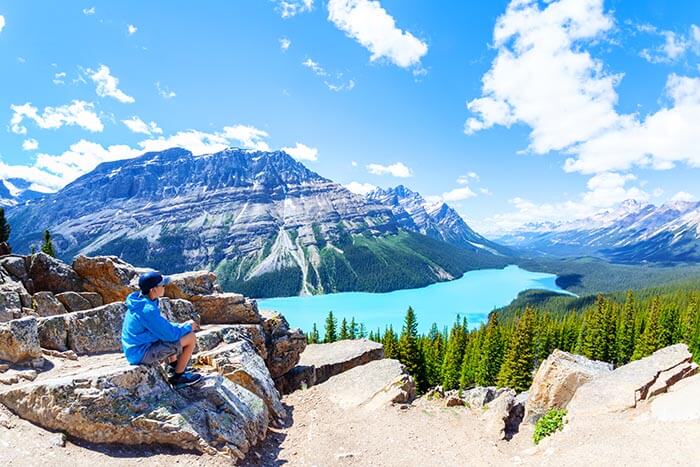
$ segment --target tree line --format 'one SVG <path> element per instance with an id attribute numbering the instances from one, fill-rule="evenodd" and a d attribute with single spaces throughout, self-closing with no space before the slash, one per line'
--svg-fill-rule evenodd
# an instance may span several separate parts
<path id="1" fill-rule="evenodd" d="M 415 380 L 419 394 L 439 384 L 446 389 L 466 389 L 476 386 L 498 386 L 523 391 L 530 387 L 533 375 L 539 365 L 555 348 L 619 366 L 644 357 L 663 347 L 681 342 L 687 343 L 696 360 L 700 360 L 700 292 L 680 289 L 653 295 L 629 290 L 623 300 L 599 294 L 591 305 L 579 310 L 560 311 L 528 305 L 514 314 L 503 316 L 498 312 L 491 312 L 487 322 L 471 330 L 466 318 L 458 316 L 454 324 L 441 330 L 434 323 L 427 334 L 418 334 L 416 315 L 412 308 L 408 307 L 401 332 L 396 332 L 391 326 L 365 334 L 369 339 L 384 344 L 385 358 L 395 358 L 401 361 Z M 338 330 L 337 318 L 330 312 L 326 320 L 323 342 L 365 337 L 364 326 L 355 324 L 354 317 L 349 324 L 343 319 Z M 315 324 L 308 338 L 310 342 L 322 342 Z"/>

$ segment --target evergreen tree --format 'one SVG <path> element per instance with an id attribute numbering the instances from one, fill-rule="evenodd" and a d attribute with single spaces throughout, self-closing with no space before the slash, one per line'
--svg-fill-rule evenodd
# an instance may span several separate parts
<path id="1" fill-rule="evenodd" d="M 0 207 L 0 242 L 7 242 L 9 239 L 11 231 L 11 225 L 6 221 L 5 215 L 4 208 Z"/>
<path id="2" fill-rule="evenodd" d="M 341 322 L 339 334 L 339 340 L 343 340 L 348 339 L 350 338 L 350 334 L 348 328 L 347 322 L 345 318 L 343 318 Z"/>
<path id="3" fill-rule="evenodd" d="M 688 302 L 683 320 L 683 326 L 682 338 L 690 347 L 693 343 L 693 339 L 697 326 L 699 317 L 698 312 L 698 304 L 695 296 L 691 296 Z"/>
<path id="4" fill-rule="evenodd" d="M 484 334 L 483 329 L 481 329 L 466 336 L 466 343 L 460 371 L 460 376 L 459 387 L 464 389 L 475 385 L 476 381 L 476 375 L 477 369 L 481 360 L 481 349 Z"/>
<path id="5" fill-rule="evenodd" d="M 421 393 L 426 390 L 424 365 L 423 358 L 418 342 L 417 323 L 414 310 L 409 306 L 405 316 L 404 323 L 398 345 L 399 355 L 399 361 L 406 366 L 406 370 L 415 380 L 417 392 Z"/>
<path id="6" fill-rule="evenodd" d="M 508 387 L 520 392 L 528 389 L 532 381 L 532 374 L 534 367 L 533 343 L 535 314 L 533 309 L 528 305 L 517 323 L 513 336 L 508 348 L 505 358 L 498 375 L 497 384 L 500 387 Z"/>
<path id="7" fill-rule="evenodd" d="M 423 352 L 425 363 L 426 382 L 428 387 L 433 387 L 441 384 L 441 370 L 444 346 L 442 336 L 434 322 L 428 335 L 423 342 Z"/>
<path id="8" fill-rule="evenodd" d="M 382 339 L 382 343 L 384 348 L 384 354 L 385 358 L 390 358 L 394 359 L 398 358 L 399 354 L 398 345 L 398 339 L 391 325 L 385 330 L 384 335 Z"/>
<path id="9" fill-rule="evenodd" d="M 646 317 L 644 329 L 636 345 L 632 359 L 635 360 L 642 358 L 651 354 L 663 346 L 663 332 L 661 324 L 661 305 L 658 297 L 654 297 L 651 302 L 650 309 Z"/>
<path id="10" fill-rule="evenodd" d="M 460 316 L 457 314 L 457 318 L 451 330 L 446 346 L 442 369 L 442 384 L 445 390 L 454 389 L 458 388 L 460 383 L 460 375 L 466 342 L 466 324 L 460 320 Z"/>
<path id="11" fill-rule="evenodd" d="M 48 230 L 45 230 L 43 239 L 43 243 L 41 247 L 41 251 L 46 254 L 50 256 L 55 257 L 56 256 L 54 247 L 52 241 L 51 236 Z"/>
<path id="12" fill-rule="evenodd" d="M 634 303 L 634 296 L 632 290 L 628 290 L 618 327 L 617 338 L 617 351 L 616 364 L 623 365 L 629 362 L 632 356 L 634 350 L 635 326 Z"/>
<path id="13" fill-rule="evenodd" d="M 316 323 L 314 321 L 312 328 L 312 330 L 307 339 L 308 344 L 315 344 L 319 343 L 319 335 Z"/>
<path id="14" fill-rule="evenodd" d="M 334 316 L 332 311 L 330 311 L 326 319 L 325 324 L 324 343 L 331 343 L 336 341 L 337 339 L 336 329 L 337 325 L 337 321 Z"/>
<path id="15" fill-rule="evenodd" d="M 366 329 L 364 323 L 360 323 L 357 335 L 357 338 L 362 339 L 363 339 L 368 336 L 367 335 Z"/>
<path id="16" fill-rule="evenodd" d="M 493 311 L 489 316 L 488 323 L 484 331 L 484 338 L 480 353 L 479 363 L 476 369 L 475 376 L 475 381 L 478 386 L 490 386 L 495 385 L 497 376 L 503 360 L 503 343 L 498 321 L 497 314 Z"/>
<path id="17" fill-rule="evenodd" d="M 351 339 L 356 339 L 357 337 L 358 331 L 358 327 L 356 322 L 354 316 L 352 316 L 348 331 L 349 337 Z"/>

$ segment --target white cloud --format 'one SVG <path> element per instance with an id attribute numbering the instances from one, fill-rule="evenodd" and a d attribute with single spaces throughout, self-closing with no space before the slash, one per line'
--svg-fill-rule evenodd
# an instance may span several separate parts
<path id="1" fill-rule="evenodd" d="M 399 162 L 386 166 L 374 163 L 367 165 L 367 168 L 370 173 L 376 175 L 383 175 L 387 174 L 395 177 L 399 177 L 403 178 L 412 176 L 411 170 L 407 166 L 401 162 Z"/>
<path id="2" fill-rule="evenodd" d="M 329 75 L 321 65 L 317 62 L 310 58 L 308 58 L 301 64 L 311 70 L 318 76 L 325 77 Z"/>
<path id="3" fill-rule="evenodd" d="M 444 193 L 441 195 L 441 199 L 447 202 L 451 202 L 463 200 L 477 196 L 468 186 L 462 186 L 464 187 L 456 188 Z"/>
<path id="4" fill-rule="evenodd" d="M 11 131 L 16 134 L 27 134 L 27 128 L 22 125 L 23 120 L 26 118 L 34 121 L 41 129 L 58 129 L 64 125 L 73 126 L 79 126 L 92 132 L 103 132 L 104 126 L 98 115 L 93 111 L 94 104 L 78 100 L 74 100 L 69 104 L 57 107 L 45 107 L 40 115 L 37 108 L 30 103 L 10 106 L 14 113 L 11 118 Z"/>
<path id="5" fill-rule="evenodd" d="M 134 98 L 126 94 L 118 88 L 119 79 L 111 75 L 110 70 L 106 65 L 100 65 L 97 71 L 87 70 L 87 72 L 90 77 L 96 84 L 96 92 L 99 97 L 111 97 L 122 103 L 131 103 L 135 102 Z"/>
<path id="6" fill-rule="evenodd" d="M 349 91 L 355 87 L 355 81 L 351 79 L 345 82 L 343 73 L 336 73 L 333 75 L 324 69 L 321 65 L 310 58 L 308 58 L 301 64 L 318 76 L 324 78 L 324 83 L 328 89 L 334 92 Z"/>
<path id="7" fill-rule="evenodd" d="M 334 92 L 351 91 L 355 86 L 355 81 L 351 79 L 348 81 L 335 84 L 330 82 L 324 82 L 328 89 Z"/>
<path id="8" fill-rule="evenodd" d="M 291 40 L 285 37 L 279 39 L 280 49 L 284 52 L 286 52 L 291 46 Z"/>
<path id="9" fill-rule="evenodd" d="M 700 54 L 700 29 L 696 24 L 691 25 L 688 35 L 666 30 L 660 30 L 652 25 L 644 24 L 636 26 L 639 31 L 663 37 L 664 41 L 662 44 L 652 49 L 646 48 L 640 52 L 640 56 L 651 63 L 672 63 L 678 61 L 687 51 L 693 51 Z"/>
<path id="10" fill-rule="evenodd" d="M 235 140 L 239 142 L 242 148 L 259 150 L 260 151 L 269 151 L 271 147 L 263 140 L 269 136 L 267 132 L 264 131 L 251 126 L 241 125 L 239 125 L 224 127 L 222 135 L 229 140 Z"/>
<path id="11" fill-rule="evenodd" d="M 3 15 L 0 15 L 0 31 L 1 33 L 6 23 L 5 19 Z"/>
<path id="12" fill-rule="evenodd" d="M 328 0 L 328 18 L 337 28 L 346 33 L 350 38 L 354 39 L 371 52 L 370 61 L 386 59 L 400 67 L 405 68 L 419 65 L 421 58 L 428 52 L 428 45 L 409 32 L 397 28 L 394 19 L 381 5 L 379 1 L 373 0 Z"/>
<path id="13" fill-rule="evenodd" d="M 65 80 L 66 74 L 65 72 L 57 72 L 56 74 L 55 72 L 52 82 L 57 85 L 61 85 L 65 84 Z"/>
<path id="14" fill-rule="evenodd" d="M 165 99 L 171 99 L 175 97 L 176 97 L 176 93 L 170 89 L 166 86 L 165 85 L 161 86 L 161 84 L 159 81 L 155 82 L 155 86 L 160 96 Z"/>
<path id="15" fill-rule="evenodd" d="M 186 130 L 167 137 L 161 137 L 142 141 L 138 143 L 141 149 L 137 151 L 137 155 L 147 152 L 160 151 L 176 147 L 181 147 L 190 151 L 196 155 L 209 154 L 221 151 L 230 146 L 230 140 L 219 133 L 208 133 L 195 130 Z"/>
<path id="16" fill-rule="evenodd" d="M 283 18 L 287 19 L 295 16 L 299 14 L 311 11 L 313 7 L 313 0 L 273 0 L 277 5 L 276 9 L 281 16 Z"/>
<path id="17" fill-rule="evenodd" d="M 318 149 L 309 147 L 301 143 L 297 142 L 294 147 L 282 147 L 281 149 L 297 160 L 316 161 L 318 158 Z"/>
<path id="18" fill-rule="evenodd" d="M 96 11 L 95 7 L 93 5 L 92 7 L 86 8 L 85 8 L 82 10 L 83 14 L 87 16 L 94 15 Z"/>
<path id="19" fill-rule="evenodd" d="M 377 189 L 377 186 L 369 183 L 362 183 L 353 181 L 343 186 L 347 189 L 353 193 L 361 195 L 366 195 L 371 192 Z"/>
<path id="20" fill-rule="evenodd" d="M 122 120 L 122 123 L 129 128 L 132 132 L 137 133 L 149 135 L 154 134 L 162 134 L 163 132 L 161 128 L 159 128 L 156 122 L 152 121 L 149 123 L 144 122 L 143 120 L 136 116 L 132 116 L 132 117 L 128 119 Z"/>
<path id="21" fill-rule="evenodd" d="M 485 188 L 479 188 L 479 192 L 484 195 L 487 196 L 492 196 L 492 192 L 489 189 Z"/>
<path id="22" fill-rule="evenodd" d="M 470 179 L 474 180 L 478 182 L 480 179 L 479 175 L 475 172 L 471 171 L 465 175 L 458 176 L 457 183 L 461 185 L 465 185 L 468 184 Z"/>
<path id="23" fill-rule="evenodd" d="M 352 162 L 351 160 L 351 164 L 353 167 L 357 167 L 358 163 L 357 162 L 353 160 Z"/>
<path id="24" fill-rule="evenodd" d="M 135 26 L 131 24 L 130 23 L 127 27 L 127 33 L 128 35 L 132 35 L 137 32 L 138 28 Z"/>
<path id="25" fill-rule="evenodd" d="M 698 198 L 695 196 L 691 194 L 686 192 L 680 191 L 670 198 L 670 201 L 675 202 L 681 201 L 682 202 L 697 202 Z"/>
<path id="26" fill-rule="evenodd" d="M 39 145 L 38 141 L 36 139 L 30 138 L 25 140 L 24 140 L 22 144 L 22 149 L 26 151 L 30 151 L 38 149 Z"/>

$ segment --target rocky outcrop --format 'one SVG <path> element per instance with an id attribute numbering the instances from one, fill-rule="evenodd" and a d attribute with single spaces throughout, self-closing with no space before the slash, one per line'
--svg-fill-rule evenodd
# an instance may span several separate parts
<path id="1" fill-rule="evenodd" d="M 569 418 L 591 416 L 606 413 L 617 412 L 636 407 L 639 403 L 665 391 L 678 381 L 697 372 L 697 365 L 691 362 L 692 357 L 685 344 L 678 344 L 658 350 L 650 356 L 630 363 L 618 368 L 613 371 L 593 379 L 579 388 L 574 395 L 567 408 Z"/>
<path id="2" fill-rule="evenodd" d="M 0 322 L 8 321 L 13 319 L 20 318 L 23 314 L 23 308 L 32 308 L 32 299 L 28 292 L 20 280 L 4 269 L 0 269 Z M 6 257 L 5 259 L 19 260 L 24 264 L 23 258 L 13 257 Z"/>
<path id="3" fill-rule="evenodd" d="M 3 360 L 15 363 L 42 357 L 38 336 L 37 321 L 34 317 L 27 317 L 3 323 L 0 323 L 0 360 Z"/>
<path id="4" fill-rule="evenodd" d="M 654 398 L 651 404 L 651 413 L 654 418 L 661 421 L 673 422 L 684 421 L 700 421 L 700 384 L 700 374 L 695 375 L 687 378 L 672 387 L 668 394 Z"/>
<path id="5" fill-rule="evenodd" d="M 72 266 L 75 272 L 85 281 L 84 286 L 86 291 L 99 293 L 105 303 L 123 301 L 128 294 L 138 289 L 137 282 L 138 273 L 134 267 L 115 256 L 101 256 L 89 257 L 79 254 L 74 260 Z"/>
<path id="6" fill-rule="evenodd" d="M 319 387 L 333 403 L 342 408 L 355 408 L 374 409 L 381 406 L 396 403 L 406 403 L 412 401 L 415 397 L 415 387 L 414 380 L 407 373 L 405 368 L 398 360 L 390 359 L 378 359 L 352 368 L 346 371 L 331 377 Z"/>
<path id="7" fill-rule="evenodd" d="M 322 383 L 333 376 L 347 371 L 355 367 L 384 357 L 384 350 L 381 344 L 364 339 L 357 340 L 343 340 L 326 344 L 309 344 L 302 353 L 298 365 L 278 381 L 278 386 L 283 393 L 289 393 L 304 386 L 308 387 Z"/>
<path id="8" fill-rule="evenodd" d="M 207 324 L 227 324 L 231 323 L 244 324 L 260 324 L 262 319 L 258 311 L 256 300 L 249 299 L 240 294 L 230 293 L 220 293 L 218 294 L 197 296 L 191 297 L 187 300 L 193 300 L 195 309 L 201 317 L 202 323 Z"/>
<path id="9" fill-rule="evenodd" d="M 42 252 L 33 255 L 27 258 L 29 262 L 28 270 L 28 274 L 32 284 L 33 292 L 47 291 L 55 294 L 70 291 L 84 291 L 84 286 L 83 281 L 77 273 L 70 267 L 61 261 Z"/>
<path id="10" fill-rule="evenodd" d="M 533 380 L 526 409 L 526 419 L 532 422 L 552 408 L 565 408 L 579 387 L 595 378 L 608 373 L 612 370 L 612 365 L 608 363 L 590 360 L 580 355 L 574 355 L 557 349 L 541 364 Z"/>
<path id="11" fill-rule="evenodd" d="M 62 293 L 56 295 L 56 299 L 63 305 L 68 312 L 81 311 L 90 309 L 100 305 L 93 305 L 83 294 L 71 291 Z"/>
<path id="12" fill-rule="evenodd" d="M 486 405 L 482 417 L 485 423 L 485 432 L 491 439 L 496 440 L 510 439 L 517 432 L 524 415 L 525 408 L 522 397 L 517 397 L 515 391 L 511 389 L 504 390 L 492 401 Z"/>
<path id="13" fill-rule="evenodd" d="M 268 423 L 268 408 L 257 395 L 221 376 L 208 376 L 196 387 L 176 391 L 166 383 L 158 370 L 151 366 L 129 366 L 122 357 L 109 356 L 98 368 L 84 369 L 76 373 L 14 386 L 0 391 L 0 401 L 19 416 L 48 429 L 61 431 L 78 438 L 97 443 L 142 444 L 163 444 L 210 454 L 226 454 L 241 460 L 252 445 L 264 438 Z"/>
<path id="14" fill-rule="evenodd" d="M 120 338 L 122 325 L 126 307 L 123 303 L 112 303 L 97 308 L 39 319 L 38 332 L 41 347 L 59 351 L 71 350 L 78 354 L 90 354 L 108 352 L 121 352 Z"/>
<path id="15" fill-rule="evenodd" d="M 270 413 L 274 418 L 280 420 L 284 418 L 286 414 L 278 392 L 263 359 L 249 342 L 242 340 L 231 344 L 226 344 L 198 354 L 197 358 L 198 364 L 210 366 L 228 379 L 254 393 L 265 402 Z"/>
<path id="16" fill-rule="evenodd" d="M 37 315 L 43 317 L 63 314 L 67 312 L 67 311 L 63 304 L 50 292 L 38 292 L 33 295 L 33 307 Z"/>
<path id="17" fill-rule="evenodd" d="M 481 408 L 492 401 L 497 398 L 503 393 L 509 391 L 505 388 L 497 388 L 493 385 L 488 387 L 476 387 L 462 392 L 462 399 L 470 408 Z"/>
<path id="18" fill-rule="evenodd" d="M 216 274 L 205 270 L 170 275 L 171 283 L 165 289 L 165 297 L 195 301 L 204 296 L 222 293 L 221 288 L 217 280 Z"/>
<path id="19" fill-rule="evenodd" d="M 164 297 L 159 300 L 159 305 L 161 312 L 168 320 L 180 323 L 192 320 L 200 324 L 201 319 L 194 306 L 191 302 L 180 299 L 171 299 Z"/>
<path id="20" fill-rule="evenodd" d="M 236 324 L 232 325 L 205 325 L 196 335 L 197 342 L 196 351 L 201 352 L 213 349 L 222 343 L 228 344 L 243 340 L 249 342 L 263 359 L 267 361 L 268 353 L 264 331 L 261 325 Z"/>
<path id="21" fill-rule="evenodd" d="M 279 378 L 291 370 L 300 361 L 300 357 L 306 346 L 306 336 L 298 329 L 290 329 L 289 324 L 285 318 L 280 313 L 268 311 L 262 311 L 261 315 L 263 319 L 262 325 L 265 333 L 266 345 L 268 349 L 268 356 L 266 360 L 273 378 Z"/>

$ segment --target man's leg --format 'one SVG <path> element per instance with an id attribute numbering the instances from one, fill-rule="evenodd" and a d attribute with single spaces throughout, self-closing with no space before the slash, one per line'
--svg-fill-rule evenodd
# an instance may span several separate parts
<path id="1" fill-rule="evenodd" d="M 191 332 L 181 338 L 180 342 L 182 346 L 182 352 L 177 359 L 177 363 L 175 369 L 176 373 L 183 373 L 185 370 L 194 350 L 196 342 L 195 333 Z"/>

